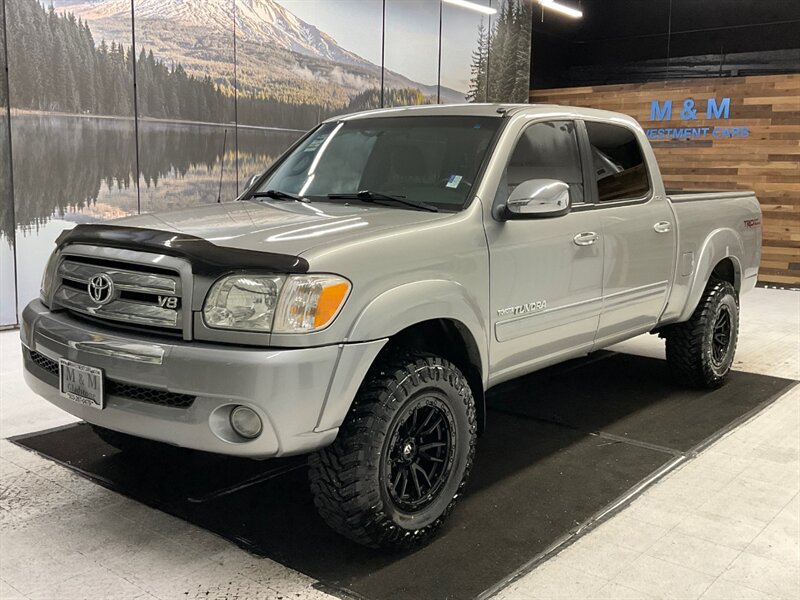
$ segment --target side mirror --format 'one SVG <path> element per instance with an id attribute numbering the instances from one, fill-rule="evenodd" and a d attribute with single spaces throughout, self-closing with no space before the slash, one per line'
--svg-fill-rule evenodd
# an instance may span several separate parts
<path id="1" fill-rule="evenodd" d="M 263 173 L 259 173 L 253 175 L 249 178 L 243 191 L 247 191 L 248 190 L 258 181 L 262 174 Z"/>
<path id="2" fill-rule="evenodd" d="M 570 209 L 569 185 L 563 181 L 552 179 L 531 179 L 519 184 L 512 192 L 505 205 L 504 218 L 511 219 L 544 218 L 561 216 L 567 214 Z"/>

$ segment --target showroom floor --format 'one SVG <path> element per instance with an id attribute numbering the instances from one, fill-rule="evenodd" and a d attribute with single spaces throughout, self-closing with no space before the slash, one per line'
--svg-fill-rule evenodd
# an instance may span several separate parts
<path id="1" fill-rule="evenodd" d="M 661 480 L 625 509 L 528 573 L 521 573 L 497 594 L 503 598 L 629 598 L 718 599 L 796 598 L 800 590 L 800 387 L 794 387 L 775 403 Z M 267 559 L 257 558 L 211 533 L 110 491 L 3 439 L 0 443 L 0 598 L 328 598 L 314 580 Z M 740 340 L 735 369 L 800 380 L 800 293 L 758 289 L 743 298 Z M 70 423 L 73 419 L 30 393 L 21 380 L 18 331 L 0 333 L 0 437 L 4 438 Z M 663 358 L 663 343 L 651 335 L 618 345 L 613 350 Z"/>

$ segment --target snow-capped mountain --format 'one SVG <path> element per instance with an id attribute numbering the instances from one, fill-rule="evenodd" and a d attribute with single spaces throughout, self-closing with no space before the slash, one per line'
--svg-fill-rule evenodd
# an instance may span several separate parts
<path id="1" fill-rule="evenodd" d="M 369 61 L 343 48 L 329 35 L 301 19 L 273 0 L 236 0 L 236 19 L 237 40 L 267 44 L 304 55 L 346 64 L 370 65 Z M 134 4 L 137 21 L 159 21 L 178 28 L 205 28 L 221 31 L 232 31 L 232 0 L 136 0 Z M 55 0 L 55 8 L 66 8 L 90 20 L 113 18 L 130 19 L 131 0 Z"/>
<path id="2" fill-rule="evenodd" d="M 298 17 L 274 0 L 235 0 L 236 41 L 240 46 L 238 57 L 240 83 L 258 89 L 272 82 L 304 81 L 327 81 L 330 85 L 330 94 L 337 94 L 336 88 L 349 96 L 380 84 L 380 66 L 340 46 L 332 36 Z M 210 74 L 218 80 L 229 78 L 226 67 L 230 62 L 231 34 L 233 27 L 233 0 L 134 0 L 137 46 L 153 50 L 157 57 L 181 61 L 189 72 Z M 130 0 L 50 0 L 58 11 L 66 10 L 89 22 L 97 43 L 101 39 L 130 44 Z M 386 70 L 385 85 L 396 88 L 419 88 L 426 96 L 436 96 L 436 87 L 413 81 L 401 74 Z M 442 87 L 442 97 L 450 102 L 464 101 L 463 93 Z"/>

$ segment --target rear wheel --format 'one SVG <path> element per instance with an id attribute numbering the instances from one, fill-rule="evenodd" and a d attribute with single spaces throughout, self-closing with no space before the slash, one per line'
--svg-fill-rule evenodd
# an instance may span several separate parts
<path id="1" fill-rule="evenodd" d="M 427 353 L 406 353 L 400 357 L 384 360 L 371 370 L 333 444 L 310 457 L 310 481 L 315 503 L 322 517 L 334 530 L 363 545 L 398 550 L 416 546 L 430 539 L 452 510 L 466 482 L 473 460 L 477 426 L 473 396 L 465 377 L 452 363 Z"/>
<path id="2" fill-rule="evenodd" d="M 707 286 L 697 308 L 689 320 L 666 328 L 662 334 L 666 339 L 666 356 L 672 371 L 679 382 L 700 388 L 714 388 L 720 386 L 731 369 L 738 339 L 739 307 L 735 290 L 729 282 L 716 280 L 712 280 Z"/>

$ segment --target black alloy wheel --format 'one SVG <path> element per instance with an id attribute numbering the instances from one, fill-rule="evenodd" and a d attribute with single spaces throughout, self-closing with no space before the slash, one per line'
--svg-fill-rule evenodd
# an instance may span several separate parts
<path id="1" fill-rule="evenodd" d="M 453 457 L 455 449 L 455 423 L 449 408 L 441 399 L 431 395 L 420 399 L 404 411 L 389 440 L 384 469 L 386 474 L 384 480 L 389 497 L 398 509 L 411 513 L 419 511 L 429 505 L 439 494 L 452 469 Z"/>
<path id="2" fill-rule="evenodd" d="M 718 368 L 724 364 L 731 345 L 732 318 L 728 306 L 722 305 L 718 314 L 713 328 L 712 349 L 712 360 L 714 364 Z"/>

